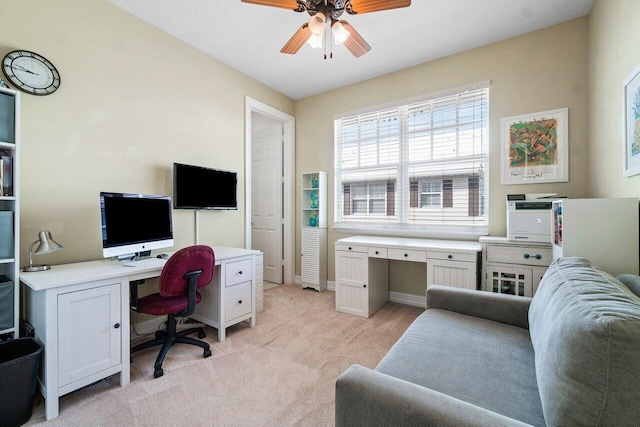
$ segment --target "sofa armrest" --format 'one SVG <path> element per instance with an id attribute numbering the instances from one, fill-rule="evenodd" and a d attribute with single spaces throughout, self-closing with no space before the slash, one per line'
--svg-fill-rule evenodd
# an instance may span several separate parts
<path id="1" fill-rule="evenodd" d="M 528 317 L 528 311 L 532 298 L 466 289 L 440 285 L 432 285 L 427 288 L 427 296 L 426 309 L 442 309 L 511 325 L 527 329 L 529 328 Z"/>
<path id="2" fill-rule="evenodd" d="M 352 365 L 336 380 L 335 419 L 335 427 L 382 426 L 476 426 L 480 425 L 511 426 L 526 426 L 527 424 L 418 385 L 357 365 Z"/>

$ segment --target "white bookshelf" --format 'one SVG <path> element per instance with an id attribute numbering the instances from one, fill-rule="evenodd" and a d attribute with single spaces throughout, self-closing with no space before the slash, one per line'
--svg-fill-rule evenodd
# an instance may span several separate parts
<path id="1" fill-rule="evenodd" d="M 301 216 L 301 244 L 302 288 L 310 288 L 320 291 L 326 290 L 327 284 L 327 172 L 319 172 L 302 173 Z"/>

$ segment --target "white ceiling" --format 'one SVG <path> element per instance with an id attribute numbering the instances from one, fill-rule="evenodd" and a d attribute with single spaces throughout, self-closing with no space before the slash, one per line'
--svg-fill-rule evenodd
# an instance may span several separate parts
<path id="1" fill-rule="evenodd" d="M 589 14 L 595 0 L 413 0 L 411 7 L 359 15 L 343 14 L 342 19 L 346 19 L 372 47 L 371 51 L 359 58 L 354 58 L 344 46 L 333 46 L 333 59 L 323 59 L 323 50 L 304 45 L 296 55 L 281 54 L 280 49 L 309 17 L 308 13 L 298 13 L 284 9 L 243 3 L 239 0 L 106 0 L 117 6 L 293 99 L 298 99 L 340 87 L 422 63 L 547 27 Z"/>

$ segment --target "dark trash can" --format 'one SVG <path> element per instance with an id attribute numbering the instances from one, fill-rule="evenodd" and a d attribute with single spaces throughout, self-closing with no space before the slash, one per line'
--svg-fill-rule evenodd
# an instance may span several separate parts
<path id="1" fill-rule="evenodd" d="M 25 423 L 31 418 L 42 351 L 42 346 L 32 338 L 20 338 L 0 343 L 0 426 L 4 427 L 11 426 L 19 426 Z"/>

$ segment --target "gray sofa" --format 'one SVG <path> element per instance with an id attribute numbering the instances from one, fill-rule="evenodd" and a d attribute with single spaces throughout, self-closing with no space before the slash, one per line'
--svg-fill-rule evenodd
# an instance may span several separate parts
<path id="1" fill-rule="evenodd" d="M 553 263 L 545 275 L 533 299 L 439 286 L 429 286 L 426 311 L 417 318 L 374 370 L 353 364 L 337 379 L 335 409 L 337 426 L 519 425 L 586 426 L 611 426 L 640 425 L 640 282 L 637 276 L 620 277 L 627 285 L 596 268 L 583 258 L 564 258 Z"/>

